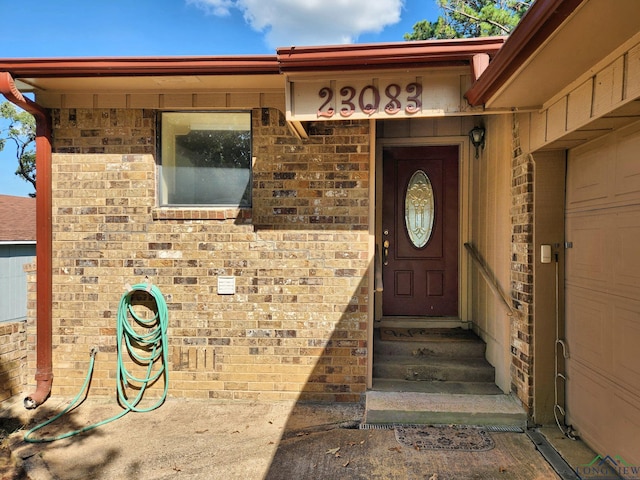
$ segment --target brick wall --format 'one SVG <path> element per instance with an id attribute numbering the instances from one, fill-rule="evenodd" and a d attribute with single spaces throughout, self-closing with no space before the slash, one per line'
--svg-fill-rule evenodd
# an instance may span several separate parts
<path id="1" fill-rule="evenodd" d="M 0 323 L 0 403 L 22 392 L 25 380 L 26 348 L 26 342 L 27 338 L 25 322 L 13 322 L 11 323 Z"/>
<path id="2" fill-rule="evenodd" d="M 520 143 L 520 132 L 517 117 L 514 113 L 513 121 L 512 196 L 511 219 L 512 227 L 511 292 L 514 306 L 519 314 L 512 317 L 511 340 L 511 367 L 512 389 L 522 401 L 525 408 L 531 411 L 533 404 L 533 306 L 533 252 L 534 178 L 534 167 L 530 154 L 523 153 Z"/>
<path id="3" fill-rule="evenodd" d="M 292 136 L 278 109 L 254 109 L 253 114 L 254 184 L 252 209 L 164 209 L 156 208 L 155 111 L 103 109 L 99 110 L 62 109 L 54 111 L 53 202 L 53 262 L 54 394 L 75 395 L 85 375 L 92 345 L 100 346 L 91 394 L 111 395 L 115 387 L 115 316 L 126 283 L 140 283 L 147 275 L 161 290 L 169 305 L 170 396 L 237 399 L 295 399 L 326 401 L 359 401 L 366 382 L 366 356 L 369 165 L 368 122 L 350 121 L 309 125 L 310 140 L 301 141 Z M 217 276 L 236 276 L 237 294 L 217 295 Z"/>

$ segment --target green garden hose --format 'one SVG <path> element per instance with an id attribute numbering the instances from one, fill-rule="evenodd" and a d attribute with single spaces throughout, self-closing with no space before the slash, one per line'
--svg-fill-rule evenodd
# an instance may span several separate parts
<path id="1" fill-rule="evenodd" d="M 28 431 L 24 437 L 25 442 L 38 443 L 50 442 L 70 437 L 93 429 L 118 419 L 131 411 L 138 412 L 148 412 L 157 408 L 165 401 L 168 391 L 168 342 L 167 338 L 168 312 L 166 303 L 159 289 L 154 285 L 136 284 L 122 296 L 117 313 L 117 388 L 118 402 L 125 410 L 110 418 L 82 428 L 52 437 L 33 438 L 32 434 L 55 421 L 77 406 L 77 402 L 86 391 L 93 373 L 97 347 L 91 349 L 89 370 L 80 391 L 68 406 L 58 414 Z M 156 303 L 156 313 L 153 318 L 143 319 L 134 312 L 131 300 L 132 294 L 137 291 L 147 291 Z M 160 399 L 150 407 L 144 408 L 138 407 L 147 388 L 160 378 L 164 376 L 164 391 Z M 146 376 L 137 378 L 126 368 L 124 353 L 136 364 L 146 366 Z M 125 390 L 126 386 L 131 386 L 139 390 L 137 395 L 130 401 Z M 144 333 L 138 333 L 134 328 L 136 324 L 147 329 Z M 154 372 L 154 366 L 160 365 Z"/>

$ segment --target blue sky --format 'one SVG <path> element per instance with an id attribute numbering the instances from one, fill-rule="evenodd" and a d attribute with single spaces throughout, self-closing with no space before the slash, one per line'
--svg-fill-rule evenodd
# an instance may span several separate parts
<path id="1" fill-rule="evenodd" d="M 404 34 L 412 31 L 412 27 L 419 19 L 435 20 L 440 13 L 435 0 L 109 0 L 22 0 L 15 2 L 0 0 L 0 6 L 4 12 L 0 58 L 209 55 L 273 54 L 278 46 L 402 41 Z M 16 167 L 15 152 L 8 146 L 0 154 L 0 194 L 26 196 L 32 191 L 29 184 L 13 174 Z"/>

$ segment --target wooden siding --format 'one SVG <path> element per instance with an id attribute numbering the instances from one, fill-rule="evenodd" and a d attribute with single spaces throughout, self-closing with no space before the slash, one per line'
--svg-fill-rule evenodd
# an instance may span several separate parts
<path id="1" fill-rule="evenodd" d="M 472 209 L 472 240 L 478 250 L 503 290 L 509 293 L 511 280 L 510 276 L 511 226 L 511 158 L 512 140 L 510 135 L 511 129 L 511 118 L 507 116 L 486 117 L 487 132 L 492 132 L 481 158 L 473 160 L 474 173 L 473 178 Z M 472 317 L 476 329 L 487 344 L 487 359 L 496 368 L 496 384 L 505 392 L 510 392 L 513 381 L 511 377 L 510 340 L 510 321 L 504 306 L 492 291 L 475 266 L 472 270 Z"/>
<path id="2" fill-rule="evenodd" d="M 33 261 L 35 254 L 35 244 L 23 245 L 4 244 L 0 246 L 0 322 L 25 320 L 27 316 L 27 285 L 26 274 L 23 269 L 24 265 Z"/>
<path id="3" fill-rule="evenodd" d="M 640 35 L 637 35 L 601 62 L 596 65 L 548 101 L 539 112 L 526 114 L 530 128 L 530 151 L 553 148 L 571 148 L 590 140 L 606 134 L 613 130 L 640 118 Z"/>

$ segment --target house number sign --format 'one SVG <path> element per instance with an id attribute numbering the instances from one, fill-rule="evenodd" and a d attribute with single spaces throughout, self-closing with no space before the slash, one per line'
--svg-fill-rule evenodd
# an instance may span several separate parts
<path id="1" fill-rule="evenodd" d="M 472 111 L 463 95 L 472 82 L 468 69 L 454 68 L 434 71 L 421 71 L 414 74 L 404 74 L 382 73 L 378 76 L 350 74 L 342 78 L 326 79 L 302 75 L 287 77 L 286 100 L 287 120 L 300 122 L 307 121 L 324 121 L 430 117 Z"/>
<path id="2" fill-rule="evenodd" d="M 412 82 L 403 87 L 395 82 L 386 86 L 382 92 L 376 85 L 371 84 L 358 88 L 348 85 L 343 86 L 337 91 L 333 88 L 324 86 L 317 92 L 321 102 L 316 115 L 320 118 L 332 118 L 336 113 L 335 105 L 337 105 L 338 115 L 343 118 L 351 117 L 355 113 L 362 113 L 369 116 L 380 112 L 381 107 L 386 115 L 394 115 L 402 111 L 410 115 L 420 112 L 422 108 L 422 85 L 416 82 Z"/>

